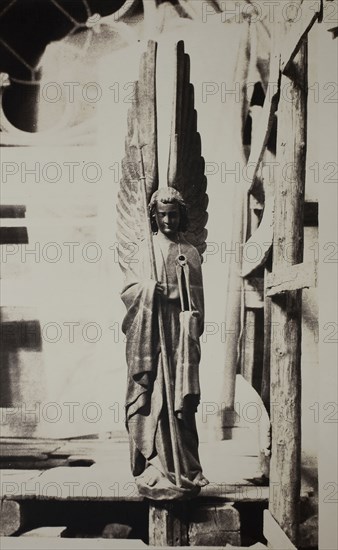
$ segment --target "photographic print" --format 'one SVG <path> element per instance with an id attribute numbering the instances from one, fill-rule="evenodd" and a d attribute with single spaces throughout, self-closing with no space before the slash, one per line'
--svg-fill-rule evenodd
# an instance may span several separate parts
<path id="1" fill-rule="evenodd" d="M 337 53 L 338 1 L 330 0 L 0 0 L 1 207 L 0 530 L 1 549 L 126 549 L 170 547 L 330 550 L 337 549 L 337 254 L 337 90 Z"/>

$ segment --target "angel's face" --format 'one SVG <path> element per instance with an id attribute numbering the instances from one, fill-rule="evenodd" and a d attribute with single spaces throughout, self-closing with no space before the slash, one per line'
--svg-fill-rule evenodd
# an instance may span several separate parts
<path id="1" fill-rule="evenodd" d="M 158 227 L 159 231 L 165 235 L 170 238 L 177 234 L 179 230 L 180 222 L 180 209 L 177 203 L 166 203 L 157 202 L 155 210 L 155 217 Z"/>

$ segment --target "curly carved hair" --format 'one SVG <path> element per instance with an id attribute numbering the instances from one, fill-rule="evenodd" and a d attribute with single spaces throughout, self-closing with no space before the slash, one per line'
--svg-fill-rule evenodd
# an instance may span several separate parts
<path id="1" fill-rule="evenodd" d="M 155 216 L 155 211 L 157 203 L 168 204 L 176 204 L 179 206 L 180 214 L 180 223 L 178 231 L 183 233 L 187 231 L 188 225 L 188 217 L 186 204 L 181 194 L 177 190 L 172 187 L 163 187 L 155 191 L 152 196 L 149 205 L 151 228 L 154 234 L 158 232 L 158 228 Z"/>

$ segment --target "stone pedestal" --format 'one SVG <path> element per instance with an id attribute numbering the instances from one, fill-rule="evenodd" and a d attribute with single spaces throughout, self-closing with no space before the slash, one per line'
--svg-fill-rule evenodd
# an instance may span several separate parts
<path id="1" fill-rule="evenodd" d="M 164 503 L 160 502 L 154 502 L 149 505 L 149 545 L 156 546 L 188 546 L 188 541 L 187 508 L 187 504 L 179 502 Z"/>
<path id="2" fill-rule="evenodd" d="M 217 503 L 203 504 L 196 503 L 191 507 L 189 515 L 189 526 L 188 533 L 189 545 L 194 546 L 225 546 L 229 544 L 236 546 L 240 546 L 241 541 L 240 532 L 240 516 L 238 510 L 235 509 L 232 503 L 221 504 Z"/>

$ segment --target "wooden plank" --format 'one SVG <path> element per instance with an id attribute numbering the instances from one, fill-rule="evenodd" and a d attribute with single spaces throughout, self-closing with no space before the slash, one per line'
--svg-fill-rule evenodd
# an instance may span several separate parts
<path id="1" fill-rule="evenodd" d="M 253 168 L 250 172 L 252 174 L 245 187 L 248 195 L 253 191 L 258 172 L 274 122 L 274 118 L 278 105 L 280 90 L 279 82 L 280 80 L 280 55 L 278 51 L 274 51 L 271 56 L 270 65 L 270 72 L 268 88 L 269 94 L 266 95 L 255 135 L 258 138 L 253 141 L 247 165 Z M 271 93 L 273 89 L 275 93 Z"/>
<path id="2" fill-rule="evenodd" d="M 149 546 L 139 540 L 127 539 L 115 539 L 89 538 L 62 538 L 32 537 L 31 546 L 35 550 L 63 550 L 94 550 L 130 550 L 135 550 L 143 548 L 149 548 Z M 3 537 L 1 540 L 1 550 L 27 550 L 28 547 L 27 538 L 23 537 Z M 213 550 L 249 550 L 259 550 L 267 548 L 267 547 L 259 543 L 249 547 L 227 545 L 225 546 L 212 546 Z M 150 550 L 172 550 L 172 546 L 152 546 Z M 206 546 L 195 546 L 193 550 L 205 550 Z M 182 550 L 191 550 L 192 546 L 181 546 Z"/>
<path id="3" fill-rule="evenodd" d="M 255 349 L 255 341 L 254 337 L 255 333 L 256 318 L 254 310 L 245 310 L 244 328 L 241 349 L 241 373 L 244 378 L 248 382 L 253 386 L 253 373 L 254 369 Z"/>
<path id="4" fill-rule="evenodd" d="M 60 550 L 84 550 L 108 550 L 135 550 L 143 548 L 148 548 L 148 546 L 140 540 L 124 539 L 83 538 L 70 538 L 32 537 L 29 542 L 28 542 L 26 537 L 3 537 L 1 540 L 1 550 L 26 550 L 29 548 L 33 548 L 36 550 Z"/>
<path id="5" fill-rule="evenodd" d="M 87 500 L 93 502 L 106 502 L 127 501 L 140 502 L 145 499 L 137 495 L 135 484 L 132 480 L 99 484 L 94 478 L 88 478 L 81 483 L 75 473 L 69 480 L 66 476 L 59 484 L 60 490 L 58 490 L 57 482 L 50 481 L 43 484 L 38 477 L 25 482 L 9 481 L 2 483 L 2 494 L 9 500 L 23 501 L 27 500 L 44 501 L 80 501 Z M 202 489 L 198 498 L 202 500 L 220 499 L 224 502 L 267 502 L 269 498 L 269 487 L 248 483 L 213 483 Z"/>
<path id="6" fill-rule="evenodd" d="M 114 455 L 125 450 L 127 444 L 127 440 L 125 435 L 121 433 L 121 437 L 107 440 L 89 439 L 60 440 L 28 438 L 0 438 L 0 460 L 20 457 L 24 458 L 37 457 L 40 461 L 42 458 L 49 459 L 67 458 L 74 456 L 85 458 L 89 460 L 94 459 L 98 455 Z"/>
<path id="7" fill-rule="evenodd" d="M 226 313 L 226 326 L 231 328 L 226 335 L 224 355 L 224 374 L 222 384 L 222 403 L 224 403 L 224 409 L 220 415 L 220 419 L 219 437 L 224 440 L 224 435 L 222 431 L 223 419 L 228 413 L 234 409 L 235 389 L 235 382 L 238 363 L 238 347 L 241 331 L 241 312 L 242 290 L 241 265 L 242 259 L 241 248 L 235 260 L 231 257 L 227 290 Z M 233 216 L 232 239 L 232 249 L 236 250 L 237 243 L 242 243 L 244 240 L 243 223 L 245 199 L 244 191 L 241 185 L 236 185 L 235 190 L 234 204 L 237 206 Z"/>
<path id="8" fill-rule="evenodd" d="M 40 441 L 37 439 L 22 439 L 0 438 L 0 460 L 23 458 L 40 460 L 44 460 L 48 459 L 48 455 L 58 450 L 61 445 L 56 441 Z"/>
<path id="9" fill-rule="evenodd" d="M 267 486 L 243 485 L 235 484 L 237 485 L 225 484 L 215 484 L 213 483 L 202 489 L 199 499 L 221 499 L 225 502 L 267 502 L 269 497 L 269 487 Z"/>
<path id="10" fill-rule="evenodd" d="M 266 200 L 263 214 L 261 222 L 257 229 L 244 244 L 243 252 L 242 273 L 242 277 L 249 277 L 252 273 L 254 271 L 265 264 L 272 246 L 273 238 L 274 201 L 274 197 L 271 197 Z"/>
<path id="11" fill-rule="evenodd" d="M 24 501 L 32 499 L 43 501 L 64 501 L 70 499 L 76 501 L 95 501 L 99 502 L 130 501 L 139 502 L 145 500 L 139 495 L 136 484 L 129 472 L 125 475 L 119 469 L 119 463 L 115 461 L 114 466 L 117 472 L 114 479 L 105 471 L 103 475 L 99 470 L 92 467 L 59 467 L 40 472 L 35 477 L 23 482 L 18 482 L 14 479 L 9 482 L 7 481 L 2 482 L 1 487 L 2 493 L 7 499 Z"/>
<path id="12" fill-rule="evenodd" d="M 26 228 L 29 233 L 32 228 L 37 228 L 42 226 L 49 229 L 49 228 L 53 229 L 61 226 L 67 228 L 95 227 L 96 227 L 98 223 L 97 218 L 93 217 L 89 218 L 85 217 L 74 220 L 74 216 L 69 218 L 55 217 L 45 217 L 23 218 L 18 219 L 13 217 L 13 219 L 7 218 L 3 221 L 8 229 L 21 228 Z"/>
<path id="13" fill-rule="evenodd" d="M 64 455 L 62 456 L 69 455 L 85 456 L 90 459 L 94 454 L 105 453 L 114 454 L 120 450 L 125 450 L 127 442 L 127 438 L 123 433 L 123 438 L 115 440 L 116 439 L 103 440 L 101 441 L 97 439 L 89 440 L 80 440 L 64 441 L 62 447 L 53 452 L 53 456 Z"/>
<path id="14" fill-rule="evenodd" d="M 16 469 L 7 469 L 5 470 L 0 470 L 0 478 L 1 482 L 5 481 L 10 481 L 15 479 L 16 482 L 20 482 L 27 481 L 35 477 L 41 472 L 39 470 L 21 469 L 20 470 Z"/>
<path id="15" fill-rule="evenodd" d="M 0 218 L 25 218 L 26 212 L 26 206 L 24 205 L 7 205 L 4 204 L 0 205 Z"/>
<path id="16" fill-rule="evenodd" d="M 274 93 L 267 94 L 264 103 L 255 136 L 255 140 L 252 145 L 248 165 L 253 167 L 252 177 L 243 185 L 236 186 L 235 191 L 234 203 L 236 207 L 233 217 L 232 244 L 234 248 L 240 243 L 244 243 L 247 235 L 247 205 L 260 165 L 273 125 L 275 113 L 278 105 L 279 89 L 276 85 L 279 81 L 280 69 L 279 71 L 280 59 L 279 52 L 275 51 L 270 57 L 270 69 L 269 90 L 277 88 Z M 234 408 L 235 383 L 236 371 L 238 363 L 238 345 L 241 329 L 241 318 L 242 268 L 243 254 L 240 250 L 239 258 L 231 263 L 228 283 L 226 313 L 226 325 L 232 327 L 233 332 L 228 334 L 225 343 L 225 351 L 224 378 L 222 386 L 222 400 L 225 404 L 224 414 L 219 416 L 222 424 L 222 417 Z M 219 431 L 222 435 L 222 426 Z"/>
<path id="17" fill-rule="evenodd" d="M 266 283 L 269 273 L 268 269 L 265 269 L 264 282 L 264 331 L 263 354 L 262 380 L 261 389 L 261 397 L 264 404 L 268 412 L 270 412 L 270 371 L 271 349 L 271 338 L 272 334 L 271 319 L 271 298 L 267 296 L 267 292 Z"/>
<path id="18" fill-rule="evenodd" d="M 25 484 L 29 484 L 31 480 L 35 478 L 40 474 L 40 470 L 5 470 L 1 469 L 0 472 L 0 498 L 8 497 L 12 497 L 16 493 L 21 492 L 20 488 Z"/>
<path id="19" fill-rule="evenodd" d="M 303 40 L 306 39 L 307 34 L 317 19 L 319 19 L 323 9 L 323 0 L 318 0 L 318 7 L 306 1 L 298 0 L 299 6 L 302 11 L 302 15 L 299 21 L 291 25 L 287 39 L 282 42 L 286 44 L 282 50 L 281 54 L 277 49 L 271 55 L 270 67 L 269 90 L 273 89 L 270 84 L 274 85 L 280 82 L 280 70 L 284 73 L 288 71 L 293 60 L 300 48 Z M 258 129 L 254 134 L 258 137 L 252 142 L 248 165 L 253 167 L 252 174 L 247 186 L 248 195 L 253 191 L 258 172 L 274 121 L 274 116 L 278 106 L 280 89 L 279 83 L 274 93 L 265 98 L 261 115 L 259 120 Z M 274 35 L 272 42 L 278 44 Z"/>
<path id="20" fill-rule="evenodd" d="M 65 526 L 49 526 L 47 527 L 43 527 L 35 528 L 31 530 L 25 532 L 20 536 L 27 537 L 35 537 L 42 538 L 40 537 L 47 538 L 45 537 L 53 538 L 57 538 L 61 537 L 64 532 L 65 532 L 67 527 Z"/>
<path id="21" fill-rule="evenodd" d="M 262 310 L 264 303 L 264 281 L 263 277 L 253 277 L 244 280 L 244 300 L 245 308 L 249 309 L 258 310 Z"/>
<path id="22" fill-rule="evenodd" d="M 281 528 L 268 510 L 264 510 L 264 522 L 263 533 L 268 542 L 269 548 L 276 550 L 297 550 L 297 549 L 290 540 Z"/>
<path id="23" fill-rule="evenodd" d="M 20 447 L 27 446 L 31 447 L 32 446 L 38 447 L 42 452 L 46 452 L 46 448 L 50 449 L 56 448 L 68 440 L 57 439 L 33 438 L 9 437 L 0 437 L 0 448 L 4 446 L 16 446 Z"/>
<path id="24" fill-rule="evenodd" d="M 39 467 L 36 471 L 18 470 L 10 469 L 0 470 L 0 490 L 8 499 L 34 501 L 55 502 L 70 499 L 77 501 L 83 500 L 111 502 L 132 500 L 137 501 L 143 500 L 137 493 L 135 482 L 129 469 L 127 444 L 108 442 L 96 440 L 91 447 L 91 454 L 97 462 L 89 467 L 84 467 L 82 461 L 76 466 L 69 467 L 65 462 L 61 468 L 51 468 L 42 472 L 46 464 L 39 462 Z M 259 465 L 255 435 L 250 431 L 243 442 L 243 436 L 240 440 L 215 442 L 210 450 L 210 442 L 201 442 L 200 451 L 206 474 L 212 482 L 202 490 L 199 497 L 205 500 L 222 498 L 225 502 L 232 501 L 250 502 L 255 501 L 268 502 L 268 488 L 255 485 L 254 481 Z M 18 446 L 32 445 L 35 441 L 16 439 Z M 83 441 L 76 441 L 78 451 L 87 442 Z M 88 455 L 79 454 L 79 460 L 87 459 Z M 49 455 L 48 461 L 56 460 L 53 455 Z M 236 430 L 247 432 L 244 428 Z"/>
<path id="25" fill-rule="evenodd" d="M 85 550 L 112 550 L 136 550 L 142 548 L 149 548 L 149 546 L 139 540 L 127 539 L 119 539 L 85 538 L 58 538 L 36 537 L 31 540 L 32 547 L 35 550 L 62 550 Z M 3 537 L 1 540 L 1 550 L 28 550 L 27 541 L 24 537 Z M 258 543 L 249 547 L 228 545 L 224 546 L 212 546 L 213 550 L 250 550 L 263 550 L 267 548 L 265 545 Z M 150 550 L 172 550 L 172 546 L 152 546 Z M 194 546 L 194 550 L 205 550 L 206 546 Z M 192 546 L 181 546 L 182 550 L 191 550 Z"/>
<path id="26" fill-rule="evenodd" d="M 296 264 L 286 268 L 282 269 L 277 272 L 273 272 L 268 276 L 267 283 L 267 296 L 271 297 L 288 291 L 292 291 L 307 288 L 311 288 L 317 286 L 317 275 L 316 264 L 313 262 L 305 262 L 307 263 Z"/>
<path id="27" fill-rule="evenodd" d="M 0 245 L 11 244 L 28 244 L 28 233 L 26 227 L 18 227 L 0 227 Z M 25 223 L 26 225 L 26 220 Z"/>
<path id="28" fill-rule="evenodd" d="M 323 0 L 317 0 L 317 3 L 306 0 L 300 3 L 299 8 L 301 11 L 301 17 L 291 25 L 289 32 L 287 32 L 284 42 L 284 47 L 281 53 L 281 70 L 284 75 L 288 72 L 293 61 L 300 49 L 302 42 L 314 24 L 318 20 L 323 9 Z"/>
<path id="29" fill-rule="evenodd" d="M 277 328 L 271 343 L 271 401 L 279 406 L 273 415 L 272 430 L 272 451 L 270 467 L 270 491 L 269 510 L 293 543 L 297 544 L 299 524 L 299 506 L 301 475 L 300 467 L 301 463 L 301 289 L 273 297 L 271 308 L 271 325 Z M 307 103 L 307 44 L 304 40 L 293 63 L 297 77 L 295 81 L 284 74 L 281 81 L 281 88 L 288 86 L 292 102 L 281 98 L 279 108 L 277 143 L 277 159 L 280 169 L 280 176 L 276 187 L 274 225 L 273 271 L 277 272 L 290 265 L 302 263 L 303 259 L 303 211 L 305 186 Z M 288 162 L 293 168 L 292 178 L 284 181 L 282 169 Z"/>
<path id="30" fill-rule="evenodd" d="M 66 458 L 61 458 L 55 459 L 47 457 L 47 460 L 32 458 L 23 457 L 19 458 L 15 458 L 1 459 L 0 464 L 1 472 L 12 469 L 14 467 L 18 470 L 23 470 L 30 469 L 34 471 L 39 468 L 41 471 L 49 469 L 68 465 L 68 462 Z"/>
<path id="31" fill-rule="evenodd" d="M 22 458 L 26 458 L 27 460 L 34 459 L 38 461 L 43 460 L 47 460 L 49 455 L 41 453 L 37 450 L 31 449 L 16 449 L 15 452 L 11 449 L 2 448 L 0 451 L 0 460 L 11 458 L 11 459 Z"/>

